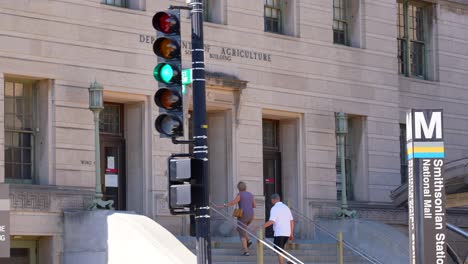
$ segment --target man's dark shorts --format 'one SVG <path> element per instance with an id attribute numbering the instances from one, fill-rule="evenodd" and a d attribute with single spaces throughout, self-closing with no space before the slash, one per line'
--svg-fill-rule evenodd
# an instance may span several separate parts
<path id="1" fill-rule="evenodd" d="M 288 236 L 275 236 L 274 239 L 274 243 L 276 246 L 282 248 L 280 249 L 284 249 L 285 245 L 287 242 L 289 238 Z"/>

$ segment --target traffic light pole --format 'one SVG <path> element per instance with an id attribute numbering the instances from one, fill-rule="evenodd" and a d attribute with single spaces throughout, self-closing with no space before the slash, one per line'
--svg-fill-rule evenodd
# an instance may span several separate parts
<path id="1" fill-rule="evenodd" d="M 193 96 L 193 129 L 194 149 L 193 153 L 195 158 L 204 161 L 199 163 L 202 168 L 198 168 L 201 173 L 200 186 L 202 189 L 202 198 L 195 200 L 195 210 L 197 262 L 199 264 L 211 264 L 210 218 L 209 195 L 209 180 L 207 171 L 208 167 L 208 157 L 206 113 L 205 80 L 204 48 L 203 37 L 203 5 L 202 0 L 192 0 L 190 4 L 191 8 L 192 44 Z"/>

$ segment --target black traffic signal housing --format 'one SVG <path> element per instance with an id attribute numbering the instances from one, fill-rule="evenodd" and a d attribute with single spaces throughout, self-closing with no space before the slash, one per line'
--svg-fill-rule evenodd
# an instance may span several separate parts
<path id="1" fill-rule="evenodd" d="M 202 160 L 189 157 L 178 157 L 173 155 L 168 160 L 168 173 L 169 205 L 170 213 L 174 215 L 181 214 L 193 214 L 193 209 L 197 204 L 199 205 L 201 201 L 204 186 L 201 181 L 202 169 L 200 165 L 203 161 Z"/>
<path id="2" fill-rule="evenodd" d="M 184 135 L 184 130 L 183 99 L 181 77 L 181 61 L 182 57 L 181 53 L 180 16 L 179 10 L 171 10 L 167 11 L 158 12 L 153 16 L 152 23 L 157 32 L 157 38 L 153 45 L 153 51 L 158 57 L 158 62 L 153 71 L 153 76 L 159 83 L 159 89 L 154 96 L 154 100 L 159 109 L 160 114 L 155 121 L 155 129 L 159 132 L 161 137 L 180 137 Z"/>

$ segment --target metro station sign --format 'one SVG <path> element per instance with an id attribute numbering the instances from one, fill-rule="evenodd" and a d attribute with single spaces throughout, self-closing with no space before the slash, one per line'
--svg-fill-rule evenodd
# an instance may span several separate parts
<path id="1" fill-rule="evenodd" d="M 407 132 L 408 182 L 409 252 L 410 264 L 438 264 L 447 263 L 446 246 L 445 190 L 444 185 L 443 169 L 445 153 L 444 148 L 442 110 L 413 110 L 407 113 L 406 122 Z"/>
<path id="2" fill-rule="evenodd" d="M 10 216 L 9 212 L 10 210 L 9 189 L 9 185 L 4 184 L 0 184 L 0 258 L 10 258 Z"/>

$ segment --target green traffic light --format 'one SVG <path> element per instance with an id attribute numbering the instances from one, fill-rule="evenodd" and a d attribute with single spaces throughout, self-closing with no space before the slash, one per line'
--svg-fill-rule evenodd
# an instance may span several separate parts
<path id="1" fill-rule="evenodd" d="M 166 63 L 159 63 L 154 69 L 154 70 L 153 74 L 156 80 L 164 83 L 169 84 L 179 83 L 180 81 L 180 71 L 174 66 L 170 64 Z"/>
<path id="2" fill-rule="evenodd" d="M 157 65 L 154 70 L 154 76 L 156 80 L 169 84 L 171 81 L 174 75 L 174 71 L 171 66 L 171 65 L 165 63 L 161 63 Z"/>
<path id="3" fill-rule="evenodd" d="M 171 66 L 167 64 L 166 64 L 161 68 L 160 73 L 161 78 L 165 83 L 169 83 L 173 77 L 174 73 L 174 72 Z"/>

